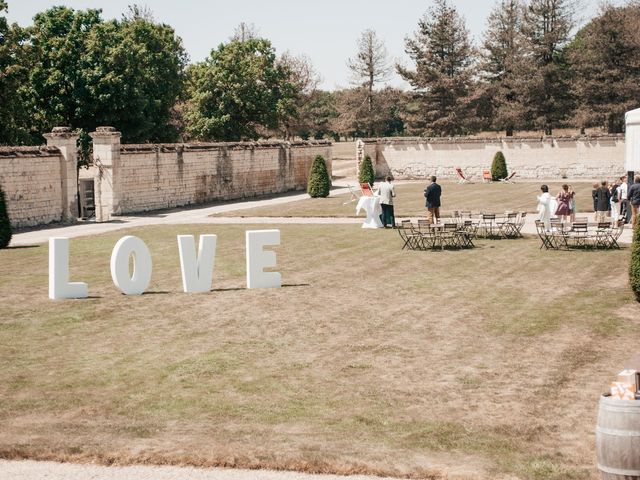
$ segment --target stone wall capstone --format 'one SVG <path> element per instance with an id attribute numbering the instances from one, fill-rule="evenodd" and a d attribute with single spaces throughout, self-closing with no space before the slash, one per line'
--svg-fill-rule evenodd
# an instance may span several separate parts
<path id="1" fill-rule="evenodd" d="M 509 173 L 515 171 L 518 177 L 541 179 L 568 178 L 611 179 L 624 174 L 624 162 L 625 148 L 624 135 L 604 135 L 598 136 L 518 138 L 514 137 L 489 139 L 481 138 L 404 138 L 364 139 L 364 150 L 375 162 L 376 176 L 382 177 L 390 173 L 397 179 L 424 179 L 431 175 L 447 178 L 456 178 L 455 167 L 461 167 L 467 177 L 482 179 L 482 171 L 490 169 L 493 157 L 497 151 L 502 151 L 505 156 Z"/>

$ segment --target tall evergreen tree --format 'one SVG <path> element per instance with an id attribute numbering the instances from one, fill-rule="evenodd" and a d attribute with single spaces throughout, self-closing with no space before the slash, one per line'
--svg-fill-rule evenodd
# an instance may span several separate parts
<path id="1" fill-rule="evenodd" d="M 445 0 L 435 0 L 435 4 L 418 23 L 418 30 L 413 37 L 405 39 L 406 52 L 415 63 L 415 71 L 401 66 L 397 67 L 398 73 L 414 87 L 415 99 L 421 107 L 407 117 L 411 129 L 434 135 L 454 135 L 467 133 L 471 110 L 474 70 L 473 56 L 474 52 L 465 22 L 456 9 Z"/>
<path id="2" fill-rule="evenodd" d="M 561 126 L 571 112 L 572 102 L 569 71 L 563 50 L 570 40 L 570 33 L 574 25 L 575 6 L 573 0 L 530 0 L 525 12 L 522 31 L 526 39 L 527 53 L 525 65 L 526 69 L 523 73 L 520 84 L 525 108 L 525 115 L 531 127 L 543 129 L 547 135 L 551 135 L 553 129 Z"/>
<path id="3" fill-rule="evenodd" d="M 365 121 L 368 137 L 373 135 L 373 126 L 376 107 L 374 104 L 374 87 L 379 83 L 389 79 L 392 69 L 389 63 L 387 52 L 385 45 L 377 36 L 374 30 L 368 29 L 363 32 L 358 40 L 358 50 L 355 57 L 349 59 L 347 65 L 351 71 L 353 83 L 358 86 L 363 88 L 366 93 L 367 117 Z"/>
<path id="4" fill-rule="evenodd" d="M 573 73 L 572 86 L 577 102 L 574 125 L 581 128 L 594 127 L 604 127 L 610 134 L 623 132 L 625 112 L 637 107 L 640 100 L 640 4 L 636 3 L 621 7 L 605 5 L 598 16 L 592 20 L 578 32 L 568 48 L 567 56 Z"/>
<path id="5" fill-rule="evenodd" d="M 489 111 L 491 128 L 498 130 L 505 130 L 507 136 L 512 136 L 515 129 L 521 127 L 523 123 L 523 110 L 522 99 L 518 87 L 522 79 L 524 55 L 524 40 L 521 32 L 523 12 L 523 6 L 520 0 L 501 0 L 494 7 L 488 18 L 487 29 L 484 35 L 481 70 L 486 95 L 490 107 Z"/>

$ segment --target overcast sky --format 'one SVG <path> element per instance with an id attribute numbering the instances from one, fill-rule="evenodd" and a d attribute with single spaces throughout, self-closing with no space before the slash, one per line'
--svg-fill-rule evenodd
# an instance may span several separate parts
<path id="1" fill-rule="evenodd" d="M 332 89 L 349 85 L 349 72 L 346 66 L 347 58 L 354 55 L 358 36 L 364 29 L 373 28 L 384 41 L 391 59 L 408 63 L 408 58 L 404 52 L 404 38 L 416 30 L 418 20 L 432 4 L 431 0 L 323 0 L 317 1 L 287 0 L 87 0 L 9 0 L 9 20 L 24 26 L 31 24 L 33 15 L 54 5 L 65 5 L 76 9 L 101 8 L 105 19 L 120 18 L 130 4 L 145 5 L 152 11 L 156 20 L 171 25 L 182 39 L 192 62 L 203 60 L 218 43 L 225 42 L 240 22 L 254 23 L 261 35 L 271 40 L 278 53 L 288 50 L 295 54 L 306 53 L 323 79 L 321 88 Z M 466 20 L 467 26 L 476 41 L 480 39 L 486 23 L 486 19 L 494 4 L 494 0 L 451 0 Z M 579 15 L 583 22 L 598 12 L 599 0 L 583 0 Z M 390 83 L 396 86 L 404 85 L 395 73 Z M 621 4 L 622 0 L 614 0 L 613 4 Z"/>

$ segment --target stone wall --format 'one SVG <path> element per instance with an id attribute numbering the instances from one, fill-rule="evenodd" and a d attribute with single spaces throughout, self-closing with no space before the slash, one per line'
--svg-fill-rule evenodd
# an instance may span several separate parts
<path id="1" fill-rule="evenodd" d="M 94 159 L 97 166 L 96 189 L 96 218 L 100 221 L 107 221 L 111 216 L 225 200 L 245 198 L 268 194 L 305 189 L 312 162 L 317 155 L 323 155 L 331 175 L 331 143 L 326 141 L 308 142 L 254 142 L 196 144 L 120 145 L 120 134 L 113 129 L 105 127 L 92 134 L 94 142 Z"/>
<path id="2" fill-rule="evenodd" d="M 517 172 L 517 177 L 546 179 L 569 178 L 610 179 L 624 174 L 624 157 L 625 147 L 623 134 L 592 137 L 554 137 L 477 139 L 469 138 L 435 139 L 410 138 L 370 139 L 364 141 L 364 150 L 375 162 L 376 174 L 380 177 L 390 173 L 397 179 L 424 178 L 432 176 L 456 178 L 455 167 L 460 167 L 468 177 L 478 180 L 482 178 L 482 171 L 490 168 L 494 154 L 498 151 L 504 152 L 509 172 Z"/>

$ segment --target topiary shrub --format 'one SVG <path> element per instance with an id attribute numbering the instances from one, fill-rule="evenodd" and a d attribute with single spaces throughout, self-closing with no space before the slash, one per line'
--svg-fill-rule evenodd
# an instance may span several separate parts
<path id="1" fill-rule="evenodd" d="M 309 176 L 307 188 L 307 191 L 311 198 L 326 197 L 329 195 L 331 184 L 324 158 L 320 155 L 315 157 Z"/>
<path id="2" fill-rule="evenodd" d="M 12 231 L 10 221 L 8 214 L 7 209 L 4 192 L 0 186 L 0 249 L 5 248 L 9 245 L 12 235 Z"/>
<path id="3" fill-rule="evenodd" d="M 359 177 L 359 183 L 367 183 L 373 185 L 375 181 L 375 171 L 374 171 L 371 159 L 369 155 L 365 155 L 365 156 L 360 166 Z"/>
<path id="4" fill-rule="evenodd" d="M 492 181 L 498 181 L 502 179 L 507 178 L 508 174 L 507 169 L 506 160 L 502 152 L 498 151 L 494 156 L 491 168 Z"/>
<path id="5" fill-rule="evenodd" d="M 631 258 L 629 273 L 630 283 L 632 289 L 638 302 L 640 302 L 640 222 L 639 220 L 633 230 L 633 236 Z"/>

